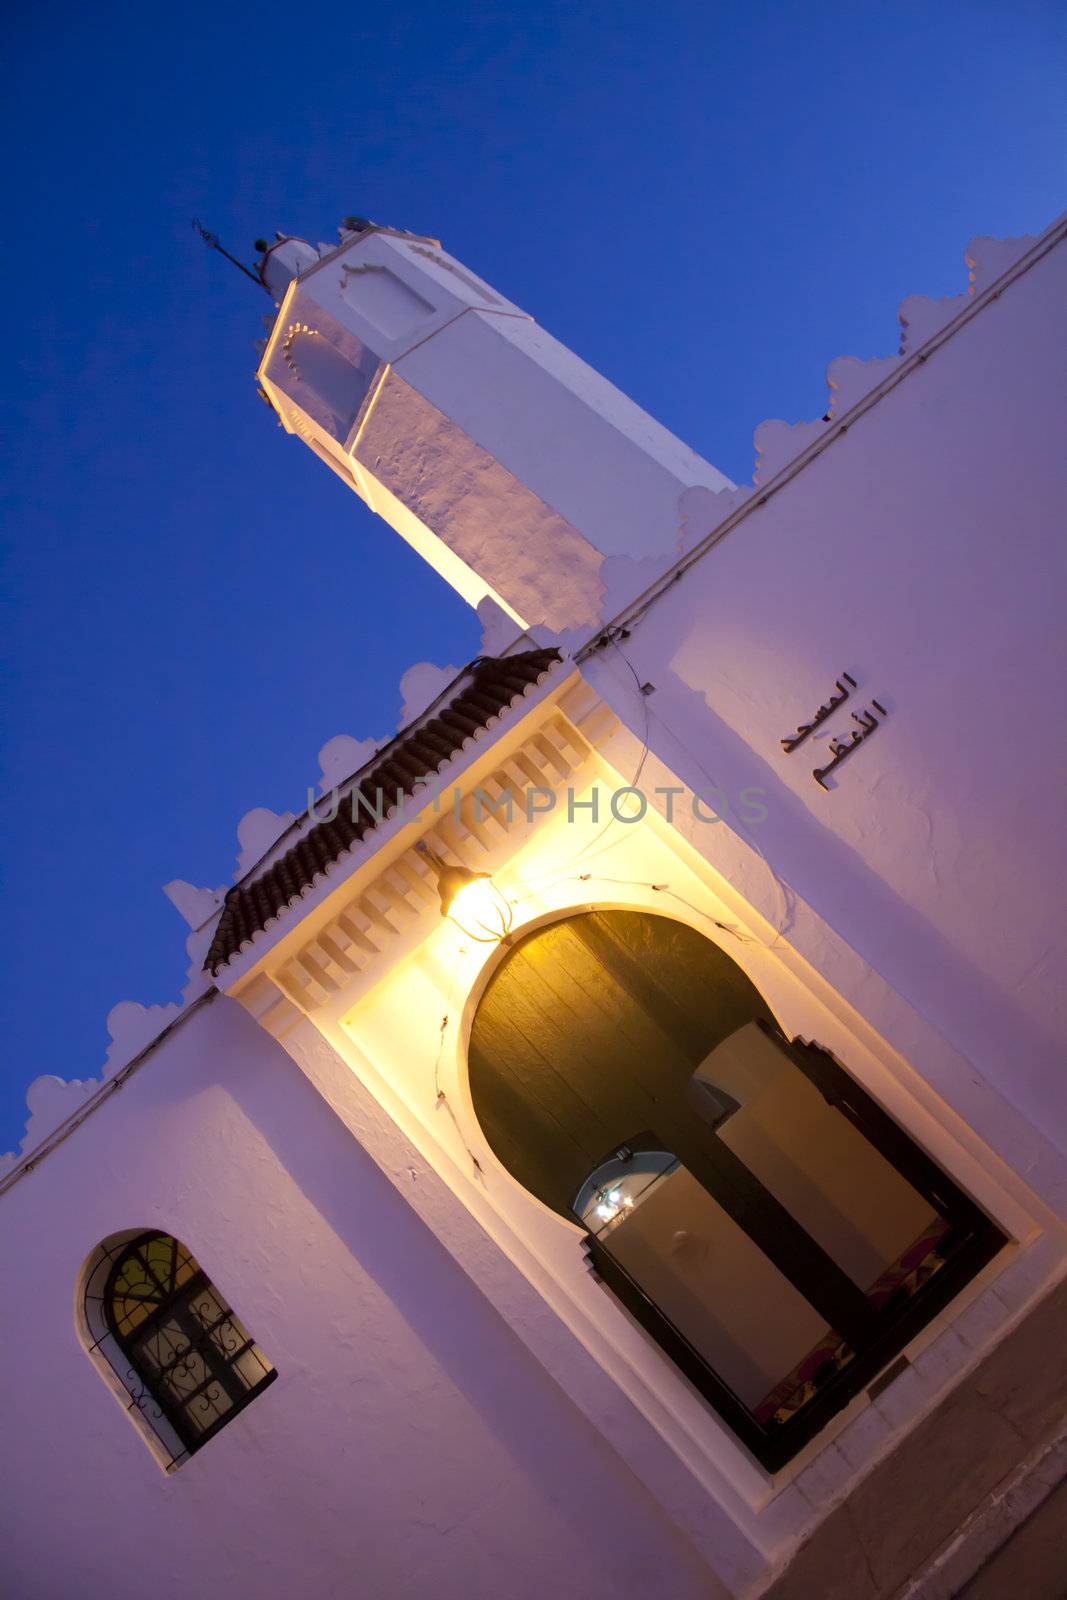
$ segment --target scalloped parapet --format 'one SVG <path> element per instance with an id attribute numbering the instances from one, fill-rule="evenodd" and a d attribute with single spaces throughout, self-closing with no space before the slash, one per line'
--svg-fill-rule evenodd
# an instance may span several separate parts
<path id="1" fill-rule="evenodd" d="M 786 465 L 800 454 L 825 431 L 828 420 L 824 417 L 817 420 L 790 424 L 779 419 L 769 419 L 758 426 L 753 434 L 757 454 L 753 482 L 758 487 L 762 487 Z"/>
<path id="2" fill-rule="evenodd" d="M 898 354 L 864 359 L 849 355 L 838 357 L 826 368 L 829 397 L 826 413 L 819 419 L 789 423 L 779 419 L 767 419 L 754 432 L 756 456 L 753 484 L 761 488 L 816 441 L 831 422 L 836 422 L 890 377 L 903 361 L 943 330 L 968 307 L 975 295 L 983 293 L 1026 254 L 1036 242 L 1034 235 L 1005 239 L 980 236 L 971 240 L 964 254 L 968 272 L 968 289 L 958 295 L 935 299 L 919 294 L 907 296 L 898 307 L 899 343 Z M 683 509 L 686 491 L 678 503 Z"/>
<path id="3" fill-rule="evenodd" d="M 295 814 L 289 812 L 278 814 L 265 807 L 255 807 L 243 816 L 237 826 L 237 833 L 240 850 L 237 860 L 237 876 L 241 877 L 255 868 L 280 837 L 296 820 Z"/>
<path id="4" fill-rule="evenodd" d="M 64 1080 L 55 1075 L 45 1074 L 35 1079 L 26 1090 L 26 1103 L 30 1113 L 18 1150 L 0 1155 L 0 1177 L 4 1176 L 35 1150 L 39 1145 L 102 1087 L 104 1079 Z"/>
<path id="5" fill-rule="evenodd" d="M 184 945 L 189 962 L 186 975 L 186 981 L 181 991 L 182 1007 L 186 1007 L 206 992 L 211 985 L 203 969 L 205 958 L 213 937 L 218 918 L 212 918 L 209 922 L 190 932 Z"/>
<path id="6" fill-rule="evenodd" d="M 864 360 L 850 356 L 842 356 L 830 363 L 827 369 L 827 380 L 830 393 L 829 415 L 834 421 L 861 401 L 899 366 L 902 358 L 898 355 Z"/>
<path id="7" fill-rule="evenodd" d="M 177 1002 L 164 1005 L 143 1005 L 135 1001 L 119 1001 L 108 1013 L 107 1025 L 111 1040 L 107 1052 L 104 1078 L 112 1076 L 155 1040 L 162 1031 L 182 1013 L 183 1005 Z"/>
<path id="8" fill-rule="evenodd" d="M 989 236 L 976 236 L 969 243 L 964 256 L 969 272 L 968 294 L 977 295 L 989 287 L 1037 243 L 1037 235 L 1023 235 L 1015 237 L 1000 239 Z"/>
<path id="9" fill-rule="evenodd" d="M 954 320 L 968 306 L 968 295 L 964 293 L 957 296 L 935 299 L 918 294 L 909 296 L 902 301 L 898 310 L 898 320 L 901 328 L 899 351 L 901 357 L 910 355 Z"/>
<path id="10" fill-rule="evenodd" d="M 65 1080 L 54 1074 L 44 1074 L 33 1080 L 26 1091 L 26 1102 L 30 1114 L 18 1150 L 0 1155 L 0 1177 L 11 1171 L 33 1152 L 82 1105 L 89 1101 L 110 1079 L 153 1042 L 185 1009 L 184 1003 L 147 1006 L 131 1001 L 123 1001 L 114 1006 L 108 1014 L 107 1023 L 110 1039 L 103 1071 L 99 1077 Z"/>
<path id="11" fill-rule="evenodd" d="M 360 739 L 342 732 L 326 742 L 318 752 L 318 760 L 320 768 L 319 789 L 323 794 L 338 786 L 370 760 L 378 749 L 378 741 L 371 739 Z"/>
<path id="12" fill-rule="evenodd" d="M 685 555 L 719 527 L 752 496 L 753 488 L 750 484 L 716 492 L 701 486 L 690 487 L 680 495 L 678 505 L 679 520 L 677 546 L 679 555 Z"/>
<path id="13" fill-rule="evenodd" d="M 459 676 L 460 669 L 452 665 L 438 666 L 425 660 L 413 665 L 406 670 L 399 681 L 402 698 L 401 715 L 397 726 L 400 731 L 424 712 Z"/>

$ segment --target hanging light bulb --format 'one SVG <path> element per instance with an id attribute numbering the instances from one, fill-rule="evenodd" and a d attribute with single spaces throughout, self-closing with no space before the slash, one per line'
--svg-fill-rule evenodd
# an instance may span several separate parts
<path id="1" fill-rule="evenodd" d="M 448 865 L 422 840 L 415 847 L 431 862 L 437 873 L 442 916 L 446 917 L 468 937 L 477 942 L 500 943 L 511 933 L 513 915 L 510 903 L 493 882 L 491 876 L 460 865 Z"/>

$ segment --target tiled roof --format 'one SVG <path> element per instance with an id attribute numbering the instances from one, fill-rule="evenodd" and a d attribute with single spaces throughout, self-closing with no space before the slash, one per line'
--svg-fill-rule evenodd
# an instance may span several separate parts
<path id="1" fill-rule="evenodd" d="M 469 741 L 485 731 L 562 658 L 556 649 L 538 649 L 502 658 L 479 657 L 458 680 L 451 697 L 438 704 L 384 748 L 345 790 L 360 789 L 367 802 L 353 822 L 351 804 L 338 806 L 336 818 L 313 827 L 260 876 L 230 888 L 204 967 L 214 974 L 287 906 L 298 900 L 321 872 L 377 827 L 377 818 L 369 812 L 377 806 L 379 788 L 391 800 L 398 789 L 405 798 L 413 793 L 416 785 L 448 764 Z"/>

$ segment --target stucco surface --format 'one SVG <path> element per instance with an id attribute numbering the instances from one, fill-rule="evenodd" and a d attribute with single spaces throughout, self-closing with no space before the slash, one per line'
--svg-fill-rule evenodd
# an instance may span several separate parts
<path id="1" fill-rule="evenodd" d="M 561 629 L 588 623 L 597 616 L 603 589 L 599 576 L 601 556 L 559 513 L 401 375 L 407 364 L 386 376 L 359 441 L 356 458 L 415 518 L 527 620 Z"/>
<path id="2" fill-rule="evenodd" d="M 758 505 L 635 622 L 623 648 L 639 680 L 656 686 L 644 705 L 634 699 L 633 680 L 611 651 L 592 657 L 586 670 L 623 719 L 712 804 L 750 786 L 762 789 L 767 819 L 745 829 L 732 811 L 726 821 L 771 869 L 754 888 L 760 908 L 790 937 L 791 899 L 804 901 L 968 1059 L 974 1071 L 1063 1147 L 1067 1140 L 1067 1014 L 1060 974 L 1064 961 L 1062 799 L 1067 771 L 1067 736 L 1060 702 L 1067 673 L 1067 635 L 1062 626 L 1067 510 L 1062 315 L 1067 279 L 1067 247 L 1062 242 L 991 303 L 762 506 Z M 829 741 L 855 730 L 849 714 L 876 699 L 887 709 L 876 733 L 819 788 L 811 773 L 829 759 Z M 824 704 L 843 670 L 858 683 L 851 701 L 790 755 L 779 743 Z M 724 848 L 706 829 L 706 849 Z"/>
<path id="3" fill-rule="evenodd" d="M 105 1107 L 3 1197 L 3 1460 L 0 1489 L 6 1592 L 23 1600 L 65 1600 L 74 1592 L 125 1597 L 205 1595 L 383 1597 L 578 1596 L 626 1588 L 668 1600 L 717 1592 L 711 1576 L 617 1457 L 573 1408 L 286 1056 L 234 1002 L 219 997 L 175 1031 Z M 132 1225 L 173 1230 L 191 1248 L 277 1366 L 279 1379 L 196 1456 L 166 1476 L 86 1355 L 75 1332 L 75 1285 L 82 1262 L 101 1238 Z"/>

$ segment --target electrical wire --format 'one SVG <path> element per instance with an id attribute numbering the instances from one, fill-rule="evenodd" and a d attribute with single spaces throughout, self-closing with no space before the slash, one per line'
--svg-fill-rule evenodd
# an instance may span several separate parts
<path id="1" fill-rule="evenodd" d="M 444 1109 L 450 1118 L 465 1152 L 470 1160 L 475 1174 L 484 1180 L 484 1170 L 477 1155 L 467 1143 L 462 1126 L 440 1081 L 440 1071 L 447 1033 L 454 1005 L 460 974 L 461 961 L 466 952 L 466 946 L 460 946 L 457 950 L 448 993 L 446 997 L 446 1009 L 440 1021 L 438 1045 L 433 1067 L 433 1084 L 436 1109 Z"/>

